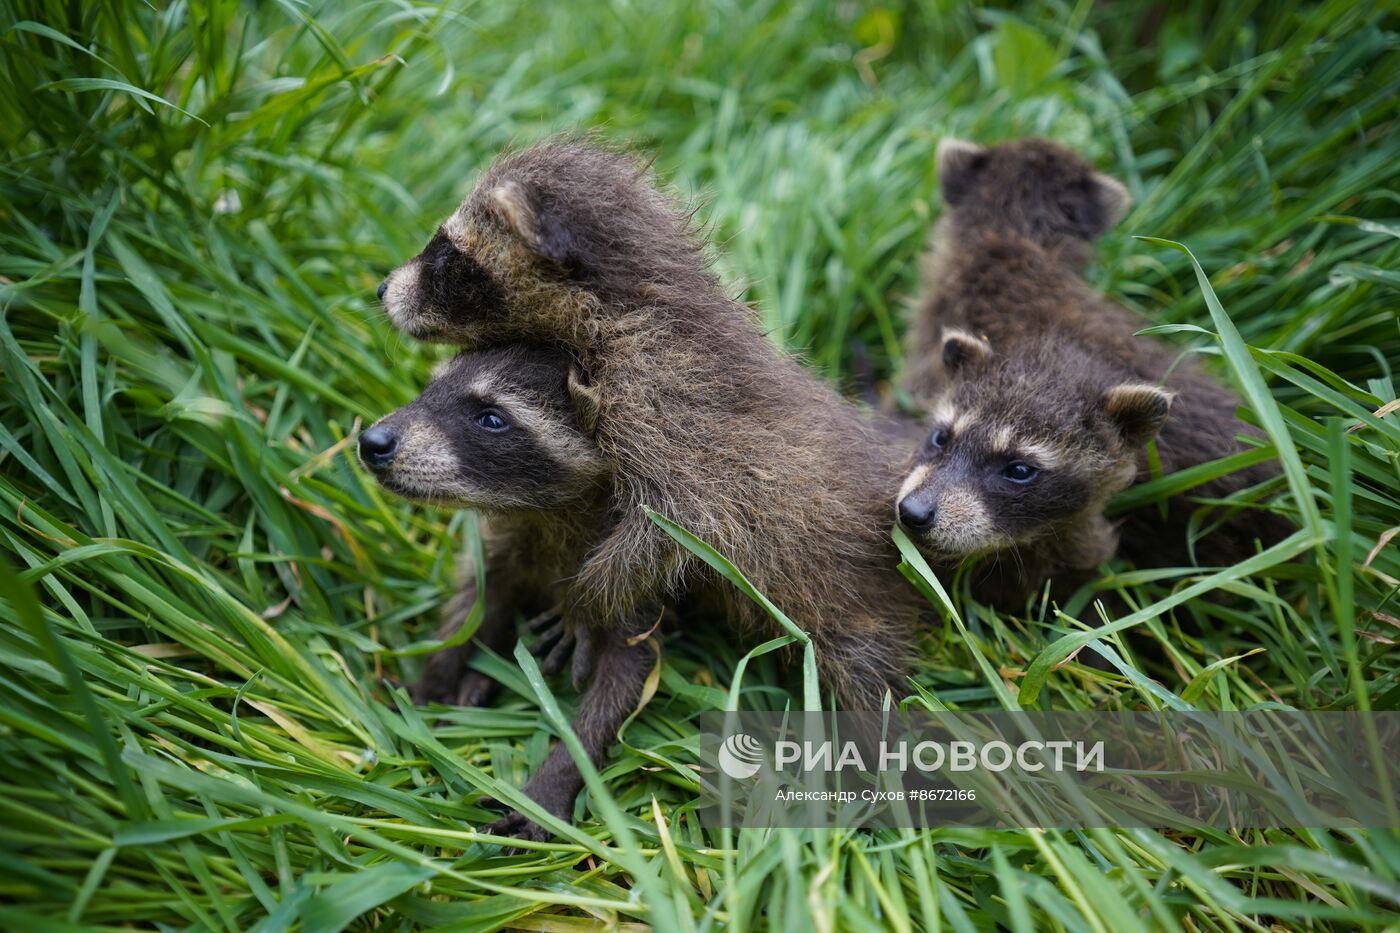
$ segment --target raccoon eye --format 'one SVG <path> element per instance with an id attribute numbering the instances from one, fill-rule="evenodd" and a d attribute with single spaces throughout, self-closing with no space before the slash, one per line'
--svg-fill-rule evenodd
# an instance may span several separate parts
<path id="1" fill-rule="evenodd" d="M 933 430 L 928 437 L 927 444 L 930 449 L 941 449 L 948 443 L 951 437 L 949 430 L 941 427 Z"/>
<path id="2" fill-rule="evenodd" d="M 1002 475 L 1013 482 L 1022 484 L 1027 483 L 1034 479 L 1041 472 L 1036 468 L 1022 461 L 1013 461 L 1005 466 L 1002 471 Z"/>
<path id="3" fill-rule="evenodd" d="M 432 256 L 429 265 L 433 274 L 440 276 L 454 257 L 455 251 L 451 246 L 438 249 Z"/>
<path id="4" fill-rule="evenodd" d="M 510 424 L 496 411 L 488 409 L 478 414 L 475 419 L 477 424 L 486 430 L 495 433 L 504 432 L 510 428 Z"/>
<path id="5" fill-rule="evenodd" d="M 440 274 L 447 264 L 459 252 L 448 237 L 443 229 L 439 228 L 424 249 L 422 255 L 430 271 L 436 274 Z"/>

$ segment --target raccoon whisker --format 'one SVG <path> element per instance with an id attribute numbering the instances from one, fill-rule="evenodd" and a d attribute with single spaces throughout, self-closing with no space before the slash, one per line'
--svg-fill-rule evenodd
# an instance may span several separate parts
<path id="1" fill-rule="evenodd" d="M 1016 563 L 1019 577 L 1023 579 L 1026 577 L 1026 565 L 1020 551 L 1019 542 L 1012 538 L 1011 545 L 1011 551 Z"/>

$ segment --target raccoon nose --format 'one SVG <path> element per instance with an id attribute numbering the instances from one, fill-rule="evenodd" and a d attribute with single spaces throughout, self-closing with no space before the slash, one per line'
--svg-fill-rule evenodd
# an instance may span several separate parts
<path id="1" fill-rule="evenodd" d="M 916 494 L 912 494 L 903 498 L 898 505 L 898 515 L 901 524 L 911 531 L 921 532 L 926 531 L 934 525 L 936 520 L 936 507 L 931 497 L 927 498 Z"/>
<path id="2" fill-rule="evenodd" d="M 388 287 L 388 280 L 387 278 L 379 284 L 377 291 L 377 297 L 382 303 Z"/>
<path id="3" fill-rule="evenodd" d="M 393 459 L 399 447 L 399 438 L 392 430 L 380 425 L 375 425 L 361 433 L 359 440 L 359 452 L 362 462 L 373 468 L 380 468 L 388 465 Z"/>

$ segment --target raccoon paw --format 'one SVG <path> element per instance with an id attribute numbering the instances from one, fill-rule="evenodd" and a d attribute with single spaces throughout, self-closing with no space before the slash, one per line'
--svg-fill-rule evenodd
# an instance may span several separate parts
<path id="1" fill-rule="evenodd" d="M 479 707 L 488 705 L 496 695 L 500 686 L 496 681 L 479 671 L 468 670 L 460 677 L 456 698 L 456 705 L 467 707 Z"/>
<path id="2" fill-rule="evenodd" d="M 433 703 L 449 705 L 456 702 L 466 669 L 467 652 L 462 646 L 437 652 L 429 657 L 421 677 L 412 687 L 411 696 L 417 705 Z"/>
<path id="3" fill-rule="evenodd" d="M 531 646 L 531 653 L 540 660 L 539 665 L 541 672 L 547 676 L 553 676 L 562 670 L 565 662 L 575 650 L 575 634 L 560 621 L 542 633 Z"/>
<path id="4" fill-rule="evenodd" d="M 531 821 L 517 811 L 512 810 L 504 816 L 481 828 L 481 832 L 492 835 L 514 838 L 528 841 L 541 842 L 547 841 L 554 835 L 551 831 Z M 509 855 L 528 854 L 529 850 L 521 849 L 517 847 L 507 847 L 504 853 Z"/>
<path id="5" fill-rule="evenodd" d="M 548 761 L 520 790 L 546 811 L 563 822 L 571 821 L 574 804 L 581 788 L 581 779 L 571 761 L 561 773 L 557 765 L 558 759 L 554 759 L 555 768 Z M 517 810 L 512 809 L 503 816 L 482 828 L 482 832 L 494 835 L 506 836 L 535 841 L 545 841 L 552 837 L 552 831 L 532 821 Z M 493 798 L 484 797 L 477 801 L 478 805 L 493 809 L 505 809 L 506 805 Z"/>
<path id="6" fill-rule="evenodd" d="M 562 616 L 562 610 L 558 607 L 554 607 L 533 617 L 525 622 L 525 629 L 532 634 L 545 633 L 551 633 L 563 627 Z"/>
<path id="7" fill-rule="evenodd" d="M 581 692 L 592 676 L 598 641 L 598 633 L 591 630 L 583 630 L 576 635 L 576 643 L 571 670 L 571 681 L 575 690 Z"/>

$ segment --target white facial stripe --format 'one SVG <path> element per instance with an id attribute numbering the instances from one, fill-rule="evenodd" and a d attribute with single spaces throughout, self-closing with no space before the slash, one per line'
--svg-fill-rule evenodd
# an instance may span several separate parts
<path id="1" fill-rule="evenodd" d="M 1048 444 L 1033 442 L 1025 442 L 1017 445 L 1015 449 L 1018 454 L 1024 458 L 1033 461 L 1038 468 L 1045 469 L 1050 469 L 1060 465 L 1062 451 Z"/>
<path id="2" fill-rule="evenodd" d="M 461 462 L 446 434 L 428 420 L 413 420 L 403 426 L 399 437 L 400 449 L 388 470 L 380 476 L 381 483 L 397 495 L 434 505 L 507 510 L 513 508 L 531 506 L 531 502 L 506 492 L 482 490 L 465 479 Z"/>
<path id="3" fill-rule="evenodd" d="M 513 495 L 508 491 L 489 491 L 464 480 L 462 465 L 447 435 L 429 421 L 415 420 L 404 426 L 400 438 L 400 449 L 386 478 L 387 486 L 400 495 L 437 505 L 457 505 L 471 508 L 508 509 L 532 505 L 530 500 Z"/>
<path id="4" fill-rule="evenodd" d="M 914 468 L 906 478 L 901 487 L 897 499 L 897 503 L 902 500 L 926 481 L 932 470 L 931 465 L 922 464 Z"/>
<path id="5" fill-rule="evenodd" d="M 493 398 L 496 394 L 498 383 L 490 373 L 481 373 L 474 376 L 468 387 L 468 392 L 479 398 Z"/>
<path id="6" fill-rule="evenodd" d="M 1011 451 L 1012 443 L 1012 433 L 1010 428 L 1006 426 L 996 428 L 991 438 L 991 446 L 994 451 L 1002 453 L 1007 453 Z"/>
<path id="7" fill-rule="evenodd" d="M 955 418 L 956 411 L 951 402 L 945 399 L 940 399 L 933 405 L 928 417 L 929 423 L 933 425 L 951 425 Z"/>
<path id="8" fill-rule="evenodd" d="M 969 430 L 977 422 L 976 412 L 962 412 L 957 414 L 951 423 L 951 432 L 955 438 Z"/>
<path id="9" fill-rule="evenodd" d="M 494 404 L 498 405 L 506 416 L 532 435 L 532 439 L 546 448 L 555 459 L 570 462 L 598 459 L 596 448 L 581 436 L 561 425 L 556 415 L 539 406 L 533 398 L 495 388 L 487 397 Z"/>
<path id="10" fill-rule="evenodd" d="M 499 407 L 514 422 L 534 434 L 536 439 L 547 444 L 556 433 L 551 427 L 552 423 L 546 412 L 537 406 L 532 398 L 525 396 L 498 389 L 483 395 L 491 404 Z"/>
<path id="11" fill-rule="evenodd" d="M 492 405 L 498 406 L 504 415 L 525 430 L 532 432 L 533 438 L 558 459 L 573 462 L 598 459 L 597 450 L 591 443 L 571 430 L 563 429 L 556 415 L 540 405 L 536 397 L 511 391 L 507 381 L 490 372 L 476 374 L 468 388 L 470 393 Z"/>
<path id="12" fill-rule="evenodd" d="M 442 227 L 444 235 L 460 249 L 464 243 L 467 226 L 464 214 L 464 207 L 459 207 L 454 213 L 447 218 Z"/>
<path id="13" fill-rule="evenodd" d="M 419 279 L 419 265 L 415 262 L 411 262 L 394 270 L 389 276 L 383 300 L 383 306 L 392 323 L 399 327 L 405 322 L 402 320 L 413 293 L 417 288 Z"/>

